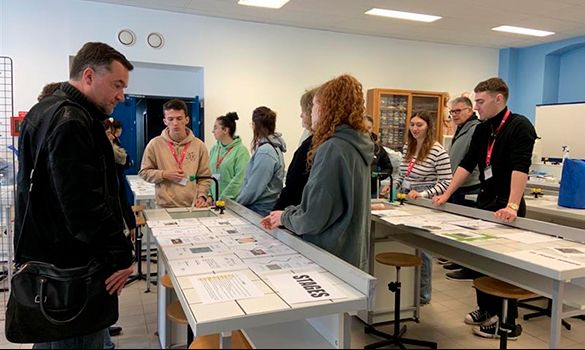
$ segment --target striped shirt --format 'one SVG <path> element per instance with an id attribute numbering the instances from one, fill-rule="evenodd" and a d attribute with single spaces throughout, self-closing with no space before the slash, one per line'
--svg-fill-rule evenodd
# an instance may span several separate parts
<path id="1" fill-rule="evenodd" d="M 396 187 L 402 193 L 407 193 L 411 190 L 418 191 L 423 198 L 431 198 L 436 195 L 441 195 L 448 187 L 452 179 L 452 175 L 450 161 L 448 154 L 440 143 L 436 142 L 435 143 L 427 156 L 422 162 L 416 162 L 412 170 L 407 177 L 408 166 L 410 162 L 404 158 L 401 163 L 399 176 L 396 182 Z M 403 149 L 403 154 L 407 154 L 407 144 Z M 411 186 L 408 188 L 403 188 L 403 184 Z"/>

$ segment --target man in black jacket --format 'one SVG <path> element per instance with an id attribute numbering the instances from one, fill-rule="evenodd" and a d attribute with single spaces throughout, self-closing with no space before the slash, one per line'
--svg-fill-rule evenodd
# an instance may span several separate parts
<path id="1" fill-rule="evenodd" d="M 78 267 L 88 264 L 90 260 L 97 259 L 105 264 L 112 273 L 105 283 L 105 290 L 112 295 L 119 295 L 128 277 L 132 272 L 132 247 L 123 234 L 124 226 L 122 212 L 118 196 L 118 185 L 112 148 L 103 128 L 103 121 L 113 110 L 116 104 L 124 99 L 124 89 L 128 86 L 129 72 L 134 66 L 120 53 L 104 43 L 86 43 L 77 54 L 72 64 L 69 81 L 63 84 L 54 94 L 43 99 L 31 109 L 23 123 L 23 131 L 18 143 L 20 152 L 15 227 L 15 262 L 22 263 L 33 260 L 48 262 L 62 268 Z M 103 348 L 104 330 L 87 335 L 55 342 L 35 344 L 35 348 Z M 33 186 L 29 192 L 33 167 L 34 171 Z M 41 146 L 37 164 L 34 157 Z"/>
<path id="2" fill-rule="evenodd" d="M 518 216 L 525 216 L 526 208 L 523 196 L 527 181 L 533 148 L 537 135 L 532 123 L 525 117 L 511 112 L 507 107 L 507 102 L 509 91 L 505 82 L 499 78 L 491 78 L 478 84 L 475 89 L 476 108 L 483 122 L 477 126 L 473 135 L 469 150 L 455 172 L 452 182 L 444 194 L 433 198 L 433 203 L 439 205 L 447 201 L 452 194 L 461 186 L 476 166 L 479 167 L 481 188 L 477 200 L 477 208 L 494 211 L 495 218 L 507 222 L 512 222 Z M 465 322 L 476 326 L 473 330 L 475 334 L 484 337 L 496 337 L 498 324 L 501 319 L 502 299 L 476 290 L 479 309 L 466 315 Z M 507 320 L 514 320 L 517 316 L 517 302 L 509 301 Z M 506 325 L 510 330 L 509 339 L 515 339 L 522 329 L 514 324 Z"/>

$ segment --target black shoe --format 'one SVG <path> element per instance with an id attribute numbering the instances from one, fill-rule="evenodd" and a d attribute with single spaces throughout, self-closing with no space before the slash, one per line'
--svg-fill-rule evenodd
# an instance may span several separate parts
<path id="1" fill-rule="evenodd" d="M 448 262 L 450 263 L 443 264 L 443 268 L 447 270 L 457 270 L 462 268 L 462 266 L 452 262 Z"/>
<path id="2" fill-rule="evenodd" d="M 450 280 L 461 281 L 472 281 L 480 275 L 478 273 L 472 270 L 465 268 L 460 269 L 462 270 L 453 271 L 446 274 L 446 278 Z"/>
<path id="3" fill-rule="evenodd" d="M 502 324 L 501 326 L 499 321 L 496 316 L 496 320 L 494 321 L 487 322 L 483 325 L 473 327 L 473 334 L 486 338 L 499 338 L 498 329 L 500 328 L 507 333 L 507 340 L 517 340 L 522 333 L 522 329 L 521 325 L 512 325 L 514 326 Z"/>
<path id="4" fill-rule="evenodd" d="M 121 326 L 117 326 L 113 325 L 115 326 L 110 326 L 108 329 L 110 337 L 111 336 L 116 336 L 120 335 L 122 331 L 122 327 Z"/>
<path id="5" fill-rule="evenodd" d="M 467 324 L 472 325 L 477 325 L 490 324 L 496 321 L 497 320 L 497 316 L 492 316 L 486 311 L 479 309 L 469 313 L 465 316 L 464 322 Z"/>

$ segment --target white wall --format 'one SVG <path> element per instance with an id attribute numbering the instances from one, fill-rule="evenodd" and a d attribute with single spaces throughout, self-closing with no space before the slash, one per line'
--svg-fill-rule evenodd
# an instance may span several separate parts
<path id="1" fill-rule="evenodd" d="M 284 133 L 290 151 L 285 156 L 289 163 L 301 133 L 299 99 L 305 88 L 315 86 L 342 73 L 354 74 L 362 83 L 365 89 L 379 87 L 441 91 L 449 91 L 453 97 L 464 91 L 471 91 L 478 81 L 497 75 L 498 50 L 380 38 L 221 19 L 74 0 L 0 0 L 0 54 L 14 59 L 15 110 L 27 110 L 34 103 L 41 88 L 47 82 L 64 80 L 68 75 L 68 56 L 73 54 L 87 41 L 103 41 L 118 49 L 133 61 L 203 68 L 199 73 L 204 80 L 205 124 L 208 147 L 213 139 L 210 134 L 214 118 L 229 111 L 237 111 L 241 118 L 239 132 L 247 145 L 251 139 L 250 116 L 254 108 L 260 105 L 267 105 L 278 112 L 277 128 Z M 137 34 L 137 43 L 131 47 L 124 47 L 116 41 L 117 32 L 127 27 Z M 166 40 L 164 48 L 155 50 L 145 45 L 145 37 L 151 32 L 163 33 Z M 134 86 L 132 75 L 129 89 L 133 92 L 151 91 L 153 86 Z M 166 85 L 172 90 L 173 80 L 169 79 L 158 82 Z"/>

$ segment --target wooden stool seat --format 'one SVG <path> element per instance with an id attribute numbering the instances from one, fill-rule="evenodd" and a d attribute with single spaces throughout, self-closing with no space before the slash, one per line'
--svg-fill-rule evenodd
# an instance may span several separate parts
<path id="1" fill-rule="evenodd" d="M 180 324 L 188 324 L 188 321 L 182 307 L 179 302 L 174 302 L 167 305 L 166 312 L 168 318 L 173 321 Z"/>
<path id="2" fill-rule="evenodd" d="M 537 296 L 537 295 L 531 292 L 524 289 L 499 280 L 488 276 L 486 276 L 475 279 L 473 283 L 474 287 L 483 292 L 487 294 L 495 296 L 506 299 L 510 299 L 514 300 L 530 298 Z"/>
<path id="3" fill-rule="evenodd" d="M 171 280 L 169 275 L 167 274 L 166 274 L 161 277 L 160 282 L 165 288 L 173 289 L 174 287 Z"/>
<path id="4" fill-rule="evenodd" d="M 386 252 L 384 253 L 377 254 L 375 258 L 377 262 L 386 265 L 398 267 L 405 267 L 420 266 L 422 263 L 422 259 L 418 256 L 410 254 L 390 252 Z"/>
<path id="5" fill-rule="evenodd" d="M 139 227 L 144 226 L 146 223 L 144 216 L 140 213 L 139 213 L 135 215 L 136 226 Z"/>
<path id="6" fill-rule="evenodd" d="M 135 214 L 144 210 L 145 208 L 145 206 L 143 205 L 133 205 L 131 206 L 132 210 Z"/>
<path id="7" fill-rule="evenodd" d="M 189 345 L 188 349 L 219 349 L 219 334 L 210 334 L 212 335 L 198 336 L 196 337 L 193 342 Z M 237 330 L 238 331 L 232 331 L 231 348 L 236 349 L 253 349 L 249 343 L 244 336 L 241 331 Z"/>

